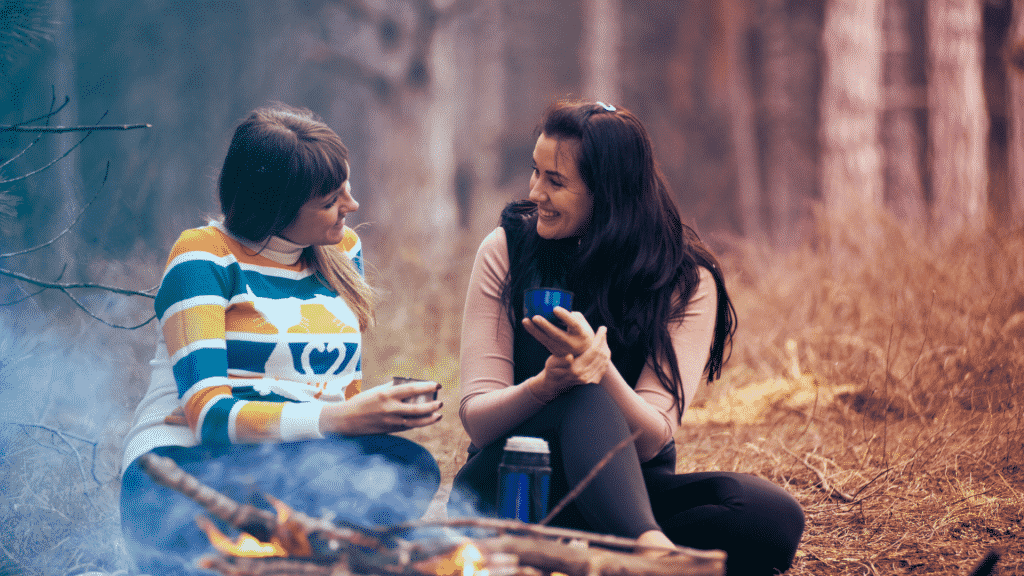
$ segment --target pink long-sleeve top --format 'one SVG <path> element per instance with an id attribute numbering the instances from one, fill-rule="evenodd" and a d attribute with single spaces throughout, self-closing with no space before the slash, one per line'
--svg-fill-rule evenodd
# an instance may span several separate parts
<path id="1" fill-rule="evenodd" d="M 545 404 L 525 386 L 516 386 L 513 380 L 513 332 L 501 298 L 502 286 L 510 265 L 505 233 L 499 226 L 483 240 L 476 255 L 465 304 L 461 343 L 461 387 L 460 419 L 474 445 L 482 447 L 499 438 L 511 429 L 537 413 Z M 602 381 L 623 412 L 632 430 L 643 428 L 644 432 L 637 441 L 637 450 L 643 461 L 654 457 L 672 438 L 682 415 L 675 405 L 673 394 L 661 384 L 652 368 L 646 365 L 632 391 L 613 367 Z M 685 411 L 704 376 L 704 369 L 710 353 L 717 311 L 717 292 L 710 271 L 700 267 L 700 283 L 688 303 L 683 318 L 668 327 L 678 363 L 683 386 Z"/>

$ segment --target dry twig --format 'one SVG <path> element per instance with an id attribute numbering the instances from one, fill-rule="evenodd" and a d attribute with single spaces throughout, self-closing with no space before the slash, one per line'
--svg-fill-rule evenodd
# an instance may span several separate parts
<path id="1" fill-rule="evenodd" d="M 621 441 L 608 452 L 588 473 L 578 484 L 559 501 L 543 519 L 539 521 L 539 525 L 546 525 L 566 506 L 578 497 L 581 492 L 590 484 L 597 475 L 612 459 L 615 455 L 627 446 L 634 442 L 641 434 L 642 430 L 638 429 L 629 436 Z"/>
<path id="2" fill-rule="evenodd" d="M 793 452 L 784 446 L 781 448 L 788 453 L 816 475 L 823 490 L 828 496 L 834 494 L 840 499 L 846 502 L 854 502 L 854 497 L 834 487 L 828 480 L 823 472 L 809 463 L 806 456 L 802 459 Z"/>

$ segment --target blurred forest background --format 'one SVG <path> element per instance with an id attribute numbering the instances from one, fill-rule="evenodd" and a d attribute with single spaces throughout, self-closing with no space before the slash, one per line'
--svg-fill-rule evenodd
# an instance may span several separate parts
<path id="1" fill-rule="evenodd" d="M 145 389 L 156 332 L 153 322 L 130 332 L 103 324 L 137 326 L 153 313 L 147 297 L 61 287 L 83 281 L 143 292 L 158 284 L 168 249 L 180 232 L 217 216 L 215 181 L 234 123 L 255 106 L 275 100 L 310 108 L 336 130 L 352 151 L 353 188 L 371 280 L 385 291 L 379 326 L 367 338 L 366 381 L 375 385 L 397 371 L 436 378 L 449 393 L 445 426 L 413 435 L 433 449 L 449 479 L 466 444 L 455 410 L 461 300 L 477 243 L 494 226 L 503 203 L 526 195 L 537 120 L 548 105 L 561 96 L 601 100 L 631 109 L 645 122 L 685 219 L 722 255 L 740 314 L 740 332 L 725 378 L 699 402 L 676 439 L 693 450 L 680 469 L 729 468 L 762 474 L 793 489 L 809 512 L 808 532 L 794 574 L 936 573 L 967 566 L 991 546 L 1003 546 L 1005 573 L 1024 573 L 1021 545 L 1024 436 L 1019 397 L 1024 379 L 1024 241 L 1024 0 L 0 0 L 0 304 L 0 548 L 0 574 L 132 573 L 120 547 L 116 503 L 119 442 Z M 135 130 L 28 131 L 44 124 L 66 126 L 150 124 Z"/>

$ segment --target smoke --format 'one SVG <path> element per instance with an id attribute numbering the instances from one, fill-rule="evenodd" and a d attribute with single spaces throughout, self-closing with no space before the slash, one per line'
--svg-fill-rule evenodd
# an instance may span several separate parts
<path id="1" fill-rule="evenodd" d="M 33 305 L 0 309 L 0 564 L 6 573 L 27 575 L 76 574 L 91 570 L 114 571 L 126 569 L 128 565 L 119 529 L 116 499 L 120 437 L 124 434 L 130 414 L 125 410 L 124 391 L 116 389 L 123 386 L 124 366 L 132 364 L 124 333 L 119 333 L 120 342 L 99 325 L 61 316 L 49 317 Z"/>

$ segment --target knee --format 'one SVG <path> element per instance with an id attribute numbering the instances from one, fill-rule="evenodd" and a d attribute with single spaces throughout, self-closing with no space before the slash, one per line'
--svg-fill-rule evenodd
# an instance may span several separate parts
<path id="1" fill-rule="evenodd" d="M 383 456 L 394 465 L 402 469 L 408 476 L 409 480 L 420 486 L 438 488 L 440 484 L 440 471 L 437 461 L 429 451 L 421 445 L 408 439 L 391 435 L 384 434 L 358 437 L 364 444 L 364 449 L 369 453 L 375 453 Z"/>
<path id="2" fill-rule="evenodd" d="M 604 422 L 610 419 L 620 419 L 624 420 L 620 410 L 606 390 L 600 385 L 582 385 L 574 387 L 559 397 L 558 401 L 563 402 L 566 417 L 575 416 L 589 420 L 591 424 L 595 422 Z"/>
<path id="3" fill-rule="evenodd" d="M 748 484 L 747 489 L 753 492 L 747 503 L 760 517 L 751 522 L 752 527 L 756 527 L 756 533 L 752 535 L 752 542 L 759 542 L 766 559 L 770 559 L 775 569 L 785 571 L 790 567 L 802 537 L 805 525 L 805 516 L 802 508 L 792 495 L 781 487 L 762 478 L 752 478 L 754 486 Z"/>

